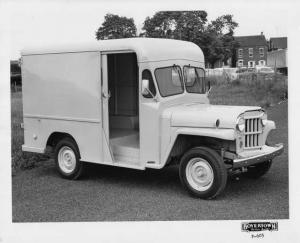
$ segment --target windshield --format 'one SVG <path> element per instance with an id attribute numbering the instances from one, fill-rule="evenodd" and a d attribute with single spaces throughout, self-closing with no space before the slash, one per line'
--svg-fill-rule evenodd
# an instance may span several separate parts
<path id="1" fill-rule="evenodd" d="M 182 81 L 181 70 L 179 66 L 173 66 L 171 67 L 159 68 L 155 70 L 155 75 L 160 93 L 162 97 L 165 97 L 183 93 L 184 91 L 183 83 Z"/>
<path id="2" fill-rule="evenodd" d="M 183 70 L 184 74 L 185 85 L 186 87 L 186 91 L 190 93 L 195 93 L 204 94 L 205 92 L 205 71 L 201 68 L 193 67 L 189 66 L 185 66 Z"/>

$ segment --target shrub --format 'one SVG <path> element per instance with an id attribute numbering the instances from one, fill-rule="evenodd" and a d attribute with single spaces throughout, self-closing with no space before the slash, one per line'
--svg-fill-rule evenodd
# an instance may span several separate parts
<path id="1" fill-rule="evenodd" d="M 234 79 L 236 80 L 233 80 L 231 84 L 234 86 L 238 86 L 241 85 L 241 81 L 238 79 Z"/>
<path id="2" fill-rule="evenodd" d="M 35 167 L 39 163 L 49 159 L 49 156 L 41 154 L 30 153 L 22 151 L 21 147 L 24 142 L 23 130 L 20 125 L 23 121 L 22 112 L 22 92 L 16 92 L 11 94 L 11 128 L 12 130 L 11 135 L 11 139 L 12 167 L 12 174 L 14 175 L 18 169 L 26 169 Z"/>

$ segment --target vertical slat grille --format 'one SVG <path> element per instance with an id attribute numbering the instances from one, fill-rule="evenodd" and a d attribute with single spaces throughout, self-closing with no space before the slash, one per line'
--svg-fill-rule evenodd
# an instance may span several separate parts
<path id="1" fill-rule="evenodd" d="M 262 132 L 262 128 L 260 120 L 260 118 L 247 118 L 246 116 L 245 121 L 245 144 L 245 148 L 254 148 L 261 147 L 260 141 L 261 141 L 260 137 Z"/>

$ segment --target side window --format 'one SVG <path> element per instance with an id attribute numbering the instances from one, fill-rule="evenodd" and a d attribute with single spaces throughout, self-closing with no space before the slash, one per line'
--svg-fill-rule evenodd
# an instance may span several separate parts
<path id="1" fill-rule="evenodd" d="M 147 69 L 145 69 L 144 71 L 143 69 L 142 75 L 142 79 L 146 79 L 149 80 L 149 89 L 154 96 L 156 95 L 156 91 L 154 83 L 151 72 Z M 149 95 L 142 95 L 146 98 L 152 98 L 151 94 L 147 94 Z"/>

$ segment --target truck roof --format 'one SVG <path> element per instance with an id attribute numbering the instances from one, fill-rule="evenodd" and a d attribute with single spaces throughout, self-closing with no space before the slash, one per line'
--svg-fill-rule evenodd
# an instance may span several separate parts
<path id="1" fill-rule="evenodd" d="M 197 62 L 204 63 L 204 56 L 202 50 L 195 44 L 191 42 L 170 39 L 150 38 L 127 38 L 123 39 L 119 39 L 107 40 L 96 41 L 92 43 L 72 45 L 64 45 L 48 47 L 36 48 L 28 48 L 21 51 L 21 56 L 30 55 L 55 54 L 61 53 L 84 52 L 89 52 L 98 51 L 102 52 L 111 51 L 134 51 L 137 55 L 138 62 L 158 61 L 169 60 L 189 60 Z"/>

